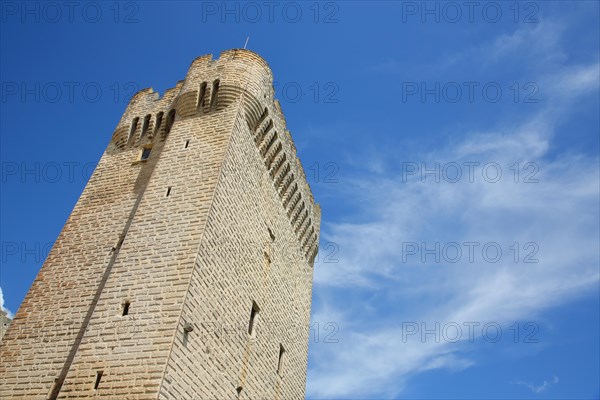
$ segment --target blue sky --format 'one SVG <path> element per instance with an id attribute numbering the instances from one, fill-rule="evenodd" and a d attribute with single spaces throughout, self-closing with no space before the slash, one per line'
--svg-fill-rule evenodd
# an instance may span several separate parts
<path id="1" fill-rule="evenodd" d="M 109 140 L 131 94 L 147 86 L 162 92 L 182 79 L 195 56 L 241 47 L 250 35 L 248 48 L 264 56 L 274 72 L 276 89 L 315 197 L 323 209 L 321 251 L 316 264 L 307 387 L 308 399 L 377 398 L 599 399 L 599 116 L 599 3 L 594 1 L 548 2 L 480 2 L 471 9 L 463 3 L 381 2 L 249 2 L 157 2 L 83 3 L 74 9 L 37 2 L 2 2 L 1 69 L 2 253 L 0 283 L 3 307 L 15 313 Z"/>

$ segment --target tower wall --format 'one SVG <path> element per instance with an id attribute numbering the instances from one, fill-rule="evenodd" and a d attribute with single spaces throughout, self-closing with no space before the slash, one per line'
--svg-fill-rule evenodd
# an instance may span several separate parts
<path id="1" fill-rule="evenodd" d="M 45 398 L 59 376 L 89 310 L 113 253 L 112 249 L 117 243 L 136 200 L 136 182 L 143 177 L 142 165 L 132 166 L 131 160 L 134 156 L 132 151 L 103 155 L 19 309 L 0 346 L 0 398 Z"/>
<path id="2" fill-rule="evenodd" d="M 84 398 L 88 396 L 126 398 L 156 398 L 180 315 L 183 302 L 194 266 L 195 255 L 201 240 L 216 182 L 216 176 L 201 171 L 218 170 L 223 159 L 227 141 L 231 131 L 235 110 L 231 109 L 201 118 L 177 119 L 170 132 L 120 252 L 89 325 L 90 334 L 85 336 L 58 398 Z M 103 372 L 100 390 L 94 390 L 93 385 L 97 371 Z M 124 301 L 130 301 L 128 316 L 121 316 Z"/>
<path id="3" fill-rule="evenodd" d="M 303 253 L 277 191 L 264 165 L 264 159 L 257 150 L 251 133 L 244 121 L 238 119 L 233 131 L 198 254 L 188 293 L 161 392 L 161 398 L 177 399 L 206 398 L 234 398 L 237 389 L 241 388 L 240 399 L 304 399 L 312 281 L 312 265 Z M 258 319 L 255 323 L 253 336 L 247 332 L 253 302 L 259 307 Z M 277 372 L 280 344 L 285 348 L 283 369 Z M 182 326 L 188 322 L 195 328 L 186 337 Z"/>

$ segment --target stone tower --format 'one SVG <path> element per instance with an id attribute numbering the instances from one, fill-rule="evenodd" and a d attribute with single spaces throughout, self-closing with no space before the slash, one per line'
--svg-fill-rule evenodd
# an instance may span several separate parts
<path id="1" fill-rule="evenodd" d="M 133 96 L 94 172 L 48 256 L 0 345 L 0 399 L 80 399 L 85 398 L 136 399 L 302 399 L 305 391 L 313 267 L 319 239 L 320 209 L 314 200 L 278 102 L 274 98 L 272 74 L 265 60 L 249 50 L 225 50 L 216 61 L 209 55 L 194 59 L 184 80 L 161 95 L 147 88 Z"/>

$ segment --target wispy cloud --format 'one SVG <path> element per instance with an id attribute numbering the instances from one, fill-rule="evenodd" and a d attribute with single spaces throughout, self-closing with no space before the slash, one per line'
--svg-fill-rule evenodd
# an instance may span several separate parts
<path id="1" fill-rule="evenodd" d="M 562 33 L 565 29 L 564 24 L 556 21 L 547 20 L 542 23 L 529 25 L 505 34 L 499 35 L 488 42 L 470 46 L 461 51 L 446 55 L 441 62 L 435 65 L 436 69 L 442 71 L 454 68 L 461 68 L 468 64 L 477 65 L 481 68 L 487 68 L 501 63 L 506 67 L 507 63 L 514 63 L 527 61 L 531 66 L 545 66 L 561 64 L 568 58 L 561 48 Z"/>
<path id="2" fill-rule="evenodd" d="M 426 185 L 419 180 L 406 182 L 385 178 L 358 182 L 371 200 L 380 198 L 367 213 L 381 216 L 362 223 L 328 224 L 325 228 L 325 239 L 337 243 L 340 249 L 340 264 L 323 265 L 314 272 L 319 287 L 334 286 L 353 291 L 361 287 L 378 292 L 379 300 L 375 295 L 362 297 L 360 301 L 346 301 L 342 310 L 334 308 L 335 299 L 325 300 L 326 309 L 316 310 L 320 321 L 339 321 L 340 329 L 346 332 L 343 342 L 335 346 L 317 346 L 320 360 L 311 366 L 311 395 L 326 398 L 366 394 L 374 387 L 392 387 L 400 390 L 398 383 L 423 370 L 438 368 L 461 369 L 473 364 L 459 343 L 400 342 L 403 321 L 426 321 L 428 326 L 453 322 L 461 325 L 468 321 L 492 321 L 503 323 L 532 317 L 542 310 L 587 292 L 598 285 L 597 204 L 598 160 L 580 155 L 565 155 L 552 162 L 543 161 L 544 150 L 552 146 L 547 139 L 521 131 L 497 136 L 491 159 L 487 152 L 490 148 L 478 149 L 479 136 L 474 135 L 453 149 L 433 154 L 435 160 L 464 160 L 495 161 L 506 167 L 514 162 L 535 161 L 539 166 L 538 183 L 516 183 L 511 179 L 493 184 L 484 182 Z M 462 243 L 466 242 L 499 243 L 506 253 L 511 243 L 534 243 L 539 246 L 538 263 L 515 263 L 508 254 L 498 263 L 468 262 L 435 264 L 430 256 L 425 264 L 418 259 L 402 264 L 402 242 L 424 243 L 432 247 L 434 241 Z M 525 154 L 513 151 L 513 141 L 537 150 L 537 158 L 524 158 Z M 386 309 L 378 318 L 378 327 L 372 324 L 373 315 L 362 309 L 369 305 Z"/>
<path id="3" fill-rule="evenodd" d="M 522 381 L 513 381 L 512 383 L 517 385 L 524 386 L 531 390 L 532 393 L 539 394 L 544 392 L 549 388 L 559 382 L 559 378 L 555 375 L 552 380 L 550 382 L 546 381 L 545 381 L 540 385 L 535 385 L 531 383 Z"/>
<path id="4" fill-rule="evenodd" d="M 339 244 L 339 264 L 321 264 L 315 271 L 318 320 L 338 321 L 344 339 L 335 345 L 319 343 L 311 347 L 314 360 L 309 369 L 309 398 L 393 397 L 401 392 L 411 376 L 430 369 L 460 370 L 472 366 L 476 361 L 467 349 L 464 336 L 456 342 L 419 340 L 416 336 L 402 340 L 406 321 L 424 321 L 429 328 L 436 323 L 461 325 L 470 321 L 504 323 L 536 317 L 545 309 L 591 292 L 598 284 L 598 201 L 599 157 L 558 151 L 554 144 L 556 131 L 562 119 L 568 117 L 586 95 L 598 92 L 598 61 L 586 65 L 552 68 L 546 71 L 550 101 L 534 115 L 518 124 L 508 118 L 504 124 L 493 131 L 456 132 L 455 137 L 463 137 L 451 145 L 416 155 L 414 161 L 423 161 L 428 165 L 466 162 L 497 163 L 506 175 L 493 184 L 478 176 L 472 183 L 466 177 L 455 183 L 423 181 L 418 173 L 406 179 L 398 165 L 380 169 L 393 174 L 370 172 L 346 181 L 340 190 L 363 206 L 355 223 L 324 223 L 323 239 Z M 470 264 L 464 256 L 458 263 L 434 262 L 432 255 L 423 262 L 418 257 L 406 262 L 402 243 L 461 243 L 498 243 L 505 252 L 501 260 L 494 262 L 482 260 Z M 538 36 L 516 34 L 493 43 L 499 55 L 524 47 Z M 562 60 L 558 37 L 551 37 L 547 47 L 549 60 Z M 523 263 L 526 242 L 533 244 L 538 262 Z M 535 182 L 523 183 L 524 174 L 534 171 Z M 541 392 L 557 381 L 529 387 Z M 519 255 L 508 250 L 513 243 L 519 243 Z M 532 162 L 531 171 L 524 170 Z"/>
<path id="5" fill-rule="evenodd" d="M 568 59 L 567 53 L 563 49 L 563 35 L 568 23 L 556 20 L 546 19 L 541 23 L 525 25 L 511 32 L 501 34 L 486 41 L 470 45 L 464 44 L 460 48 L 450 47 L 449 53 L 442 55 L 439 62 L 415 67 L 414 63 L 403 62 L 389 57 L 374 63 L 370 68 L 370 72 L 397 73 L 406 73 L 407 69 L 411 69 L 413 75 L 419 73 L 438 74 L 442 72 L 457 71 L 479 71 L 489 68 L 500 66 L 505 69 L 520 64 L 527 63 L 529 67 L 544 68 L 563 65 Z"/>

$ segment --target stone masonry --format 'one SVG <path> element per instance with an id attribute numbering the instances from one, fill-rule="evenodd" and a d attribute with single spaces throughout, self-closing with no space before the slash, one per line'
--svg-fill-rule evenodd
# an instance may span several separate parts
<path id="1" fill-rule="evenodd" d="M 8 313 L 3 310 L 0 309 L 0 342 L 1 342 L 4 335 L 4 334 L 10 325 L 10 324 L 12 320 L 8 317 Z"/>
<path id="2" fill-rule="evenodd" d="M 223 52 L 218 60 L 207 54 L 193 61 L 184 80 L 161 95 L 147 88 L 133 96 L 93 174 L 0 344 L 0 399 L 19 399 L 303 399 L 305 392 L 313 268 L 319 240 L 320 209 L 314 200 L 274 91 L 272 73 L 264 60 L 252 51 L 236 49 Z"/>

